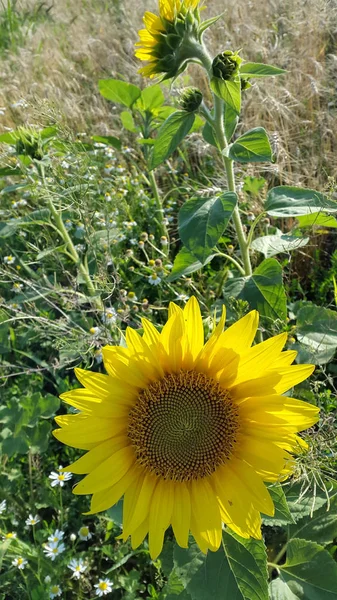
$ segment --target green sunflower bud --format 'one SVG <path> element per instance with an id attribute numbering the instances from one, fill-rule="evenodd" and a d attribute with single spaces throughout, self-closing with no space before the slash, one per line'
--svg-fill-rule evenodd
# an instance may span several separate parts
<path id="1" fill-rule="evenodd" d="M 242 60 L 238 54 L 228 50 L 223 52 L 215 57 L 212 64 L 212 71 L 213 77 L 220 79 L 224 81 L 232 80 L 233 81 L 239 73 L 239 71 Z"/>
<path id="2" fill-rule="evenodd" d="M 201 91 L 194 87 L 184 89 L 179 100 L 179 103 L 182 109 L 187 112 L 193 112 L 197 111 L 202 101 L 203 97 Z"/>

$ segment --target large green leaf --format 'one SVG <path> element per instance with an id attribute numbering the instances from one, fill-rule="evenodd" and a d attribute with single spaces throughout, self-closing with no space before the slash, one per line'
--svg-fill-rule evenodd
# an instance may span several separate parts
<path id="1" fill-rule="evenodd" d="M 308 515 L 299 520 L 294 524 L 290 525 L 288 532 L 288 537 L 293 538 L 299 538 L 323 544 L 331 543 L 337 536 L 337 497 L 335 494 L 330 500 L 329 504 L 324 505 L 319 509 L 315 511 L 312 515 Z"/>
<path id="2" fill-rule="evenodd" d="M 210 552 L 205 556 L 193 541 L 188 549 L 183 549 L 176 545 L 173 552 L 174 568 L 170 576 L 167 588 L 172 599 L 177 597 L 183 600 L 190 598 L 194 600 L 249 600 L 268 600 L 266 554 L 263 542 L 259 540 L 246 540 L 224 532 L 223 537 L 223 547 L 216 552 Z M 172 590 L 173 583 L 176 591 Z"/>
<path id="3" fill-rule="evenodd" d="M 161 126 L 158 131 L 157 137 L 153 146 L 153 152 L 150 163 L 150 170 L 154 169 L 168 158 L 175 150 L 191 129 L 195 119 L 195 114 L 182 111 L 176 111 L 175 113 L 171 114 L 165 122 Z"/>
<path id="4" fill-rule="evenodd" d="M 269 215 L 276 217 L 295 217 L 312 213 L 316 213 L 321 211 L 326 212 L 337 212 L 337 202 L 329 199 L 323 194 L 314 190 L 303 188 L 287 186 L 279 186 L 269 190 L 264 208 Z"/>
<path id="5" fill-rule="evenodd" d="M 171 282 L 185 275 L 188 275 L 194 272 L 199 270 L 211 261 L 215 254 L 211 254 L 202 264 L 187 248 L 183 247 L 179 252 L 175 258 L 173 268 L 170 274 L 167 279 L 167 281 Z"/>
<path id="6" fill-rule="evenodd" d="M 272 160 L 272 152 L 268 137 L 265 129 L 261 127 L 258 127 L 250 130 L 237 139 L 234 143 L 229 146 L 228 155 L 231 159 L 241 163 L 254 162 L 264 162 Z"/>
<path id="7" fill-rule="evenodd" d="M 179 234 L 184 244 L 191 253 L 203 264 L 214 248 L 225 229 L 230 219 L 237 202 L 237 197 L 235 193 L 231 192 L 227 192 L 218 196 L 207 198 L 202 198 L 196 197 L 184 203 L 179 213 L 178 221 L 179 223 Z"/>
<path id="8" fill-rule="evenodd" d="M 274 258 L 269 258 L 265 260 L 256 268 L 251 276 L 245 277 L 234 278 L 227 283 L 224 292 L 225 299 L 234 297 L 245 300 L 249 303 L 250 308 L 258 310 L 262 316 L 274 320 L 278 318 L 285 320 L 286 316 L 286 296 L 282 278 L 282 267 Z"/>
<path id="9" fill-rule="evenodd" d="M 297 315 L 296 329 L 296 333 L 298 341 L 307 348 L 308 352 L 313 355 L 314 364 L 324 364 L 333 358 L 337 347 L 337 313 L 329 309 L 311 304 L 307 304 L 300 309 Z"/>
<path id="10" fill-rule="evenodd" d="M 289 509 L 284 491 L 280 484 L 272 484 L 267 488 L 270 494 L 274 504 L 275 508 L 275 515 L 272 517 L 263 515 L 263 521 L 265 525 L 274 526 L 284 526 L 290 523 L 294 523 L 294 520 Z"/>
<path id="11" fill-rule="evenodd" d="M 128 111 L 123 111 L 120 113 L 120 117 L 124 128 L 136 134 L 139 130 L 140 129 L 136 126 L 132 113 Z"/>
<path id="12" fill-rule="evenodd" d="M 247 63 L 242 64 L 240 68 L 240 76 L 243 78 L 249 78 L 253 77 L 255 78 L 272 76 L 279 75 L 286 73 L 286 70 L 270 65 L 268 65 L 261 63 L 245 62 Z"/>
<path id="13" fill-rule="evenodd" d="M 234 81 L 228 80 L 226 81 L 219 78 L 213 77 L 210 82 L 211 88 L 215 95 L 224 100 L 225 103 L 232 108 L 236 115 L 240 114 L 241 106 L 241 85 L 240 80 Z"/>
<path id="14" fill-rule="evenodd" d="M 100 94 L 107 99 L 116 103 L 119 103 L 131 108 L 135 101 L 141 96 L 141 92 L 140 88 L 130 83 L 125 82 L 120 80 L 112 79 L 103 79 L 98 81 L 99 90 Z"/>
<path id="15" fill-rule="evenodd" d="M 278 566 L 280 573 L 280 577 L 292 593 L 296 600 L 336 600 L 337 594 L 337 564 L 326 550 L 317 543 L 295 538 L 289 542 L 287 548 L 287 558 L 286 563 Z M 293 598 L 289 594 L 284 598 Z M 274 595 L 275 600 L 278 597 Z"/>
<path id="16" fill-rule="evenodd" d="M 337 228 L 337 222 L 336 218 L 332 216 L 325 213 L 319 212 L 314 213 L 300 216 L 297 217 L 297 227 L 302 228 L 310 228 L 320 226 L 331 228 Z"/>
<path id="17" fill-rule="evenodd" d="M 295 595 L 291 590 L 287 584 L 281 579 L 279 578 L 272 581 L 269 586 L 270 600 L 299 600 L 299 596 Z"/>
<path id="18" fill-rule="evenodd" d="M 309 242 L 309 238 L 301 238 L 284 234 L 286 235 L 267 235 L 256 239 L 251 243 L 251 248 L 264 254 L 265 257 L 268 258 L 272 257 L 280 253 L 288 253 L 292 251 L 296 250 L 304 246 Z"/>
<path id="19" fill-rule="evenodd" d="M 149 86 L 145 88 L 141 91 L 141 96 L 137 103 L 137 107 L 139 105 L 142 110 L 152 111 L 162 106 L 165 100 L 164 95 L 159 85 L 155 84 L 156 85 Z"/>

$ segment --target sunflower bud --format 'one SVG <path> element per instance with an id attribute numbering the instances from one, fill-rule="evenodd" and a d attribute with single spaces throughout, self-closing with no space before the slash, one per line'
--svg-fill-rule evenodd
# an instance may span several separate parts
<path id="1" fill-rule="evenodd" d="M 212 66 L 212 71 L 213 77 L 223 80 L 223 81 L 234 80 L 239 73 L 239 71 L 242 60 L 238 54 L 231 51 L 227 50 L 216 56 L 213 61 Z"/>
<path id="2" fill-rule="evenodd" d="M 192 88 L 187 88 L 182 91 L 181 96 L 179 100 L 179 103 L 182 109 L 183 110 L 190 113 L 197 111 L 202 101 L 203 97 L 202 93 L 196 87 L 190 87 Z"/>

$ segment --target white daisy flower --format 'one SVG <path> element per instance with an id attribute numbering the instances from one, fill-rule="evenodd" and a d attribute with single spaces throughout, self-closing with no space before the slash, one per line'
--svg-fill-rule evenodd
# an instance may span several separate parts
<path id="1" fill-rule="evenodd" d="M 104 324 L 113 324 L 115 323 L 117 318 L 117 314 L 114 308 L 109 308 L 102 314 L 101 319 Z"/>
<path id="2" fill-rule="evenodd" d="M 83 526 L 79 529 L 78 533 L 80 540 L 89 540 L 92 536 L 92 534 L 91 534 L 88 526 Z"/>
<path id="3" fill-rule="evenodd" d="M 23 284 L 18 283 L 14 283 L 12 287 L 12 290 L 16 293 L 20 293 L 20 292 L 23 288 L 24 287 Z"/>
<path id="4" fill-rule="evenodd" d="M 49 475 L 49 479 L 51 479 L 51 486 L 54 487 L 58 485 L 63 488 L 65 481 L 69 481 L 72 477 L 72 473 L 64 471 L 65 472 L 61 472 L 62 466 L 59 466 L 58 473 L 54 471 Z"/>
<path id="5" fill-rule="evenodd" d="M 47 557 L 54 561 L 56 557 L 62 553 L 65 549 L 65 545 L 63 543 L 57 544 L 59 543 L 50 542 L 49 544 L 45 544 L 44 548 L 43 550 Z"/>
<path id="6" fill-rule="evenodd" d="M 67 565 L 69 569 L 73 571 L 72 578 L 79 579 L 81 575 L 81 574 L 85 572 L 87 568 L 87 566 L 82 559 L 75 559 L 75 558 L 70 561 L 68 565 Z"/>
<path id="7" fill-rule="evenodd" d="M 189 298 L 189 296 L 183 293 L 179 294 L 178 293 L 176 299 L 183 302 L 187 302 L 187 301 Z"/>
<path id="8" fill-rule="evenodd" d="M 112 590 L 113 583 L 108 579 L 106 578 L 107 579 L 103 579 L 99 580 L 98 584 L 95 584 L 94 586 L 96 590 L 97 595 L 101 597 L 110 593 Z"/>
<path id="9" fill-rule="evenodd" d="M 12 561 L 12 565 L 17 567 L 18 569 L 23 570 L 28 563 L 28 561 L 21 557 L 17 557 Z"/>
<path id="10" fill-rule="evenodd" d="M 36 525 L 39 521 L 40 523 L 40 519 L 38 515 L 32 516 L 30 513 L 29 515 L 25 522 L 27 523 L 25 524 L 29 526 L 33 526 Z"/>
<path id="11" fill-rule="evenodd" d="M 9 532 L 5 534 L 4 533 L 3 539 L 6 540 L 11 539 L 9 540 L 15 539 L 17 538 L 17 534 L 14 532 Z"/>
<path id="12" fill-rule="evenodd" d="M 3 500 L 0 504 L 0 516 L 6 509 L 6 500 Z"/>
<path id="13" fill-rule="evenodd" d="M 56 585 L 51 586 L 49 593 L 49 597 L 52 599 L 56 597 L 61 595 L 62 591 L 62 590 L 59 585 L 55 584 Z"/>
<path id="14" fill-rule="evenodd" d="M 158 273 L 154 273 L 149 277 L 148 278 L 148 282 L 152 285 L 156 286 L 160 284 L 161 280 L 161 278 L 156 274 Z"/>
<path id="15" fill-rule="evenodd" d="M 101 330 L 99 327 L 91 327 L 89 331 L 91 335 L 96 336 L 100 334 Z"/>
<path id="16" fill-rule="evenodd" d="M 52 543 L 57 544 L 62 540 L 64 536 L 64 532 L 61 530 L 56 529 L 55 532 L 48 537 L 48 542 Z"/>
<path id="17" fill-rule="evenodd" d="M 11 255 L 9 255 L 4 257 L 4 263 L 10 265 L 14 264 L 16 259 Z"/>

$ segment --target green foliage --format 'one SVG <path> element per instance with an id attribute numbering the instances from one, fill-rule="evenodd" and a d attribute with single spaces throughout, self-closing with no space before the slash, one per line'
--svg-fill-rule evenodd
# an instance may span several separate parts
<path id="1" fill-rule="evenodd" d="M 141 89 L 134 85 L 120 80 L 112 79 L 107 79 L 105 80 L 100 80 L 98 83 L 100 92 L 103 97 L 111 101 L 116 103 L 120 103 L 126 107 L 131 108 L 134 103 L 141 97 Z"/>
<path id="2" fill-rule="evenodd" d="M 272 152 L 268 138 L 268 137 L 264 128 L 258 127 L 247 132 L 238 138 L 234 143 L 230 145 L 229 150 L 226 149 L 226 153 L 231 159 L 241 163 L 252 162 L 263 162 L 272 160 Z"/>
<path id="3" fill-rule="evenodd" d="M 286 70 L 266 64 L 249 62 L 245 62 L 240 68 L 240 76 L 243 78 L 249 78 L 253 77 L 256 78 L 273 76 L 278 75 L 286 74 Z"/>
<path id="4" fill-rule="evenodd" d="M 273 235 L 268 235 L 254 239 L 251 245 L 252 249 L 264 254 L 265 258 L 269 258 L 281 253 L 288 253 L 294 250 L 296 250 L 307 245 L 309 241 L 309 237 L 302 238 L 280 233 L 279 234 Z"/>
<path id="5" fill-rule="evenodd" d="M 337 212 L 337 204 L 334 200 L 329 200 L 325 195 L 317 191 L 303 188 L 284 186 L 279 186 L 269 190 L 264 208 L 269 215 L 275 217 L 296 217 L 304 215 L 312 215 L 312 213 L 329 212 Z"/>
<path id="6" fill-rule="evenodd" d="M 179 233 L 182 240 L 187 249 L 203 264 L 208 257 L 212 254 L 214 248 L 224 231 L 231 217 L 233 211 L 237 203 L 237 197 L 235 193 L 228 192 L 212 198 L 193 198 L 184 204 L 179 213 Z"/>
<path id="7" fill-rule="evenodd" d="M 151 170 L 155 168 L 169 158 L 189 132 L 193 125 L 195 118 L 194 113 L 187 113 L 184 111 L 177 111 L 168 117 L 167 119 L 160 128 L 153 147 L 153 152 L 151 157 L 150 166 Z"/>

